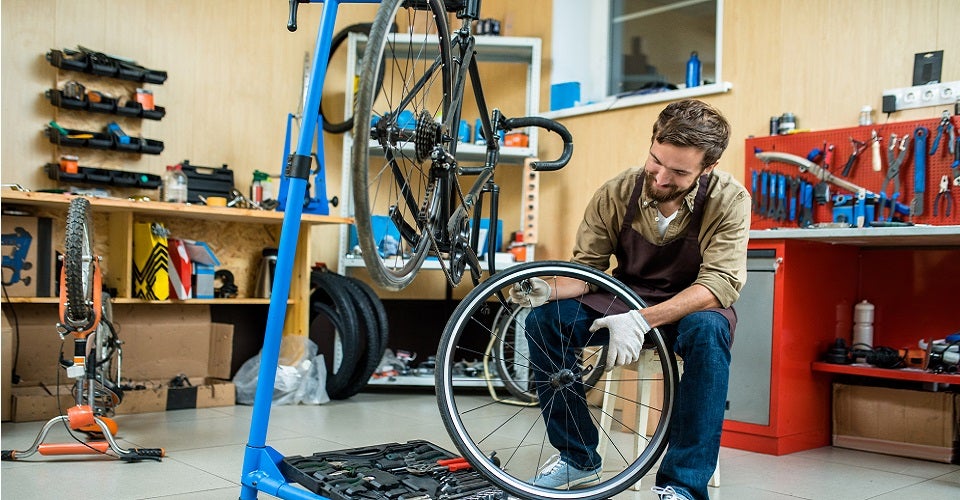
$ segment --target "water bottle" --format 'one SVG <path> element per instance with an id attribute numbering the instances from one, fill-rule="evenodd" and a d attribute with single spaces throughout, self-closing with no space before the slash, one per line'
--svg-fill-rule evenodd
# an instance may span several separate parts
<path id="1" fill-rule="evenodd" d="M 179 203 L 186 203 L 188 198 L 188 179 L 186 175 L 182 170 L 181 165 L 167 165 L 163 183 L 163 191 L 161 195 L 161 200 L 166 202 Z"/>
<path id="2" fill-rule="evenodd" d="M 697 52 L 693 51 L 687 63 L 686 70 L 686 88 L 696 87 L 701 84 L 701 64 Z"/>

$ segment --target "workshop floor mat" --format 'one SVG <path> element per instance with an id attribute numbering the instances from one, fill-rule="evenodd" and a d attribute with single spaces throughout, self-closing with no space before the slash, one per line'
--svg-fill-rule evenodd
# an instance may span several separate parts
<path id="1" fill-rule="evenodd" d="M 391 443 L 351 449 L 315 453 L 309 456 L 288 456 L 280 464 L 280 468 L 287 481 L 297 483 L 315 493 L 337 500 L 366 499 L 388 499 L 392 500 L 435 499 L 441 500 L 468 499 L 500 500 L 508 498 L 507 494 L 487 481 L 462 458 L 427 441 L 415 440 L 405 443 Z"/>

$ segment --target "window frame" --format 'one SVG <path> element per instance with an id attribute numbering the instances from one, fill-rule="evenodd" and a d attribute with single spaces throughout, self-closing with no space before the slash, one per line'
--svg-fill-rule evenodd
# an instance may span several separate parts
<path id="1" fill-rule="evenodd" d="M 553 63 L 551 70 L 551 84 L 582 79 L 583 75 L 592 75 L 589 81 L 581 82 L 582 97 L 589 99 L 590 94 L 596 95 L 599 88 L 603 97 L 587 104 L 541 113 L 545 117 L 556 118 L 586 114 L 681 99 L 724 93 L 732 89 L 732 84 L 722 79 L 723 27 L 724 0 L 716 0 L 715 57 L 715 83 L 648 94 L 616 96 L 608 95 L 610 64 L 610 5 L 613 0 L 589 1 L 590 6 L 571 15 L 564 16 L 564 10 L 575 4 L 583 9 L 584 0 L 554 0 L 553 25 L 551 55 Z M 556 56 L 570 51 L 581 54 L 579 58 L 574 57 L 572 63 Z M 678 0 L 677 7 L 681 7 L 706 0 Z M 575 25 L 579 36 L 563 36 L 563 33 L 571 32 Z"/>

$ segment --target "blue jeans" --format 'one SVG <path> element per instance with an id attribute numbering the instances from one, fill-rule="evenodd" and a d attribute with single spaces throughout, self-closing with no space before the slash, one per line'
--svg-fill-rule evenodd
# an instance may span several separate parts
<path id="1" fill-rule="evenodd" d="M 701 310 L 682 318 L 677 324 L 659 327 L 668 344 L 684 362 L 684 372 L 676 395 L 667 448 L 657 474 L 656 485 L 671 486 L 685 496 L 700 500 L 708 499 L 707 484 L 717 464 L 729 376 L 731 335 L 728 321 L 718 312 Z M 547 426 L 547 432 L 551 443 L 567 463 L 587 471 L 600 465 L 601 458 L 596 452 L 599 436 L 586 404 L 582 384 L 565 385 L 550 376 L 560 368 L 578 371 L 576 348 L 588 345 L 605 345 L 608 341 L 608 332 L 604 329 L 590 334 L 589 327 L 600 314 L 572 299 L 547 304 L 533 310 L 526 320 L 526 335 L 530 343 L 530 356 L 540 404 Z"/>

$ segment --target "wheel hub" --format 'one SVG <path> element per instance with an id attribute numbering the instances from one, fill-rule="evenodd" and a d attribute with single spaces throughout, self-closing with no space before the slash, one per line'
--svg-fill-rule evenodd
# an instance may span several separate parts
<path id="1" fill-rule="evenodd" d="M 566 388 L 574 384 L 578 379 L 577 375 L 570 369 L 562 369 L 551 375 L 549 381 L 551 387 L 555 390 Z"/>

